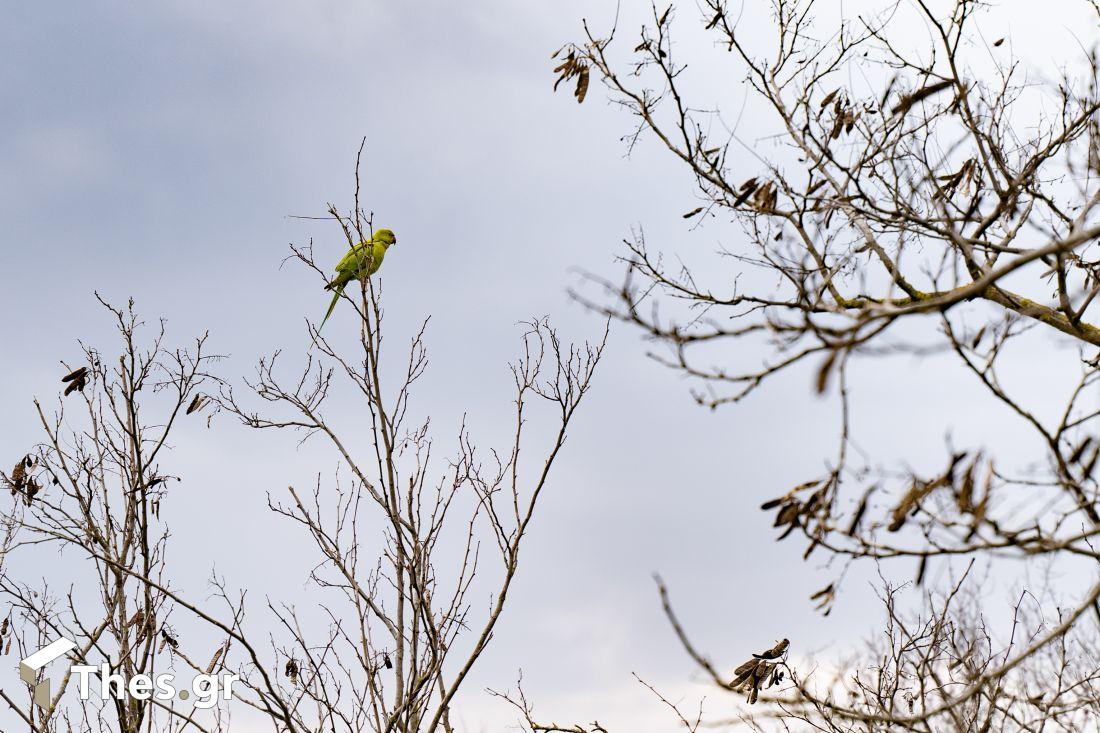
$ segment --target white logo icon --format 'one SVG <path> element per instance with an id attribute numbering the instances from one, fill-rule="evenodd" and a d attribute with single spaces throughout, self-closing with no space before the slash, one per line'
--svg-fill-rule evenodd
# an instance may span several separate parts
<path id="1" fill-rule="evenodd" d="M 161 674 L 154 678 L 144 674 L 137 674 L 128 679 L 113 671 L 109 662 L 98 667 L 78 664 L 71 666 L 70 671 L 75 674 L 79 683 L 78 692 L 80 699 L 89 700 L 91 696 L 90 681 L 93 676 L 99 678 L 102 699 L 131 697 L 140 700 L 154 699 L 163 701 L 177 697 L 181 700 L 188 700 L 193 694 L 196 698 L 194 705 L 196 709 L 208 709 L 217 704 L 217 699 L 233 700 L 232 684 L 239 679 L 235 674 L 201 674 L 192 679 L 191 690 L 183 689 L 177 690 L 173 684 L 174 674 Z M 51 702 L 51 690 L 50 679 L 44 677 L 41 682 L 37 681 L 42 669 L 77 647 L 76 643 L 66 638 L 61 638 L 36 652 L 19 663 L 21 679 L 34 688 L 33 701 L 39 707 L 48 709 Z"/>
<path id="2" fill-rule="evenodd" d="M 42 708 L 48 708 L 51 700 L 51 693 L 50 680 L 46 678 L 36 684 L 39 672 L 42 668 L 76 648 L 76 643 L 66 638 L 60 638 L 20 662 L 20 677 L 26 684 L 34 686 L 33 699 L 34 703 Z"/>

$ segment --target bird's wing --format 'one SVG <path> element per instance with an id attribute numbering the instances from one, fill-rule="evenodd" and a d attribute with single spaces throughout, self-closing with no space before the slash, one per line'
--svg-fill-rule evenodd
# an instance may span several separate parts
<path id="1" fill-rule="evenodd" d="M 349 251 L 337 266 L 337 272 L 353 279 L 358 279 L 362 276 L 373 273 L 377 268 L 373 265 L 377 259 L 374 252 L 374 246 L 369 242 L 362 242 Z"/>
<path id="2" fill-rule="evenodd" d="M 360 255 L 364 247 L 364 243 L 359 243 L 349 249 L 337 264 L 335 269 L 338 273 L 342 273 L 355 270 L 357 266 Z"/>
<path id="3" fill-rule="evenodd" d="M 370 259 L 368 263 L 368 272 L 371 276 L 380 268 L 386 252 L 386 247 L 378 242 L 371 250 L 370 255 Z"/>

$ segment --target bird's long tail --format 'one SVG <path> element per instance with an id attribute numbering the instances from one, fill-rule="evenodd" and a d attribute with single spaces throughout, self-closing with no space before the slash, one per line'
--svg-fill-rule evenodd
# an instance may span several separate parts
<path id="1" fill-rule="evenodd" d="M 321 323 L 318 327 L 318 332 L 319 332 L 332 313 L 345 287 L 344 285 L 339 285 L 334 288 L 334 295 L 326 313 Z"/>

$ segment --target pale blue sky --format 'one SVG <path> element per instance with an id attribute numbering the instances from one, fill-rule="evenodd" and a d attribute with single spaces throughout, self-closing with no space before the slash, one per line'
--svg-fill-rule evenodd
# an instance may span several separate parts
<path id="1" fill-rule="evenodd" d="M 77 337 L 109 349 L 109 321 L 93 302 L 93 289 L 118 302 L 132 295 L 146 316 L 167 318 L 170 338 L 183 341 L 208 328 L 225 377 L 240 381 L 257 356 L 278 347 L 300 352 L 305 345 L 302 318 L 321 316 L 327 299 L 301 269 L 279 267 L 289 243 L 313 240 L 323 259 L 337 259 L 343 246 L 332 225 L 286 218 L 349 202 L 355 148 L 366 137 L 367 204 L 401 239 L 383 271 L 393 341 L 430 314 L 431 367 L 416 404 L 448 438 L 465 411 L 477 433 L 497 440 L 507 432 L 508 372 L 521 319 L 548 313 L 567 338 L 595 336 L 602 324 L 565 295 L 578 267 L 612 276 L 619 242 L 636 225 L 669 248 L 702 253 L 737 242 L 737 230 L 716 224 L 691 233 L 680 214 L 696 205 L 689 178 L 647 141 L 628 160 L 619 138 L 631 124 L 595 83 L 585 106 L 551 93 L 550 52 L 579 33 L 580 17 L 610 23 L 614 1 L 433 3 L 172 1 L 159 3 L 20 3 L 7 8 L 1 34 L 0 96 L 6 101 L 0 120 L 0 269 L 4 274 L 0 372 L 0 461 L 20 453 L 33 429 L 32 394 L 49 399 L 58 392 L 59 360 L 75 358 Z M 462 703 L 471 730 L 496 729 L 514 716 L 481 690 L 508 687 L 523 666 L 530 693 L 549 718 L 592 720 L 630 731 L 667 730 L 659 704 L 630 677 L 631 671 L 675 691 L 692 671 L 661 618 L 649 575 L 661 572 L 703 645 L 726 664 L 786 634 L 802 652 L 861 634 L 878 616 L 861 585 L 822 623 L 805 598 L 831 577 L 800 561 L 801 545 L 770 546 L 771 528 L 758 503 L 817 473 L 833 447 L 833 404 L 811 395 L 809 373 L 795 372 L 737 407 L 713 413 L 694 407 L 681 380 L 646 360 L 636 333 L 617 327 L 590 401 L 583 409 L 536 526 L 506 620 Z M 267 515 L 263 496 L 323 470 L 287 438 L 255 436 L 222 419 L 210 431 L 189 425 L 175 442 L 185 480 L 173 494 L 181 583 L 198 596 L 214 560 L 231 585 L 253 588 L 255 594 L 300 593 L 308 558 L 253 552 L 265 537 L 295 539 L 293 531 Z M 901 395 L 894 380 L 869 370 L 861 411 L 878 425 L 870 447 L 916 460 L 942 450 L 942 412 L 965 404 L 966 376 L 925 368 Z M 1019 435 L 970 417 L 959 408 L 959 428 L 1010 442 Z M 1034 32 L 1041 45 L 1067 28 L 1049 24 Z M 769 19 L 754 9 L 744 19 L 766 31 Z M 624 2 L 624 27 L 642 6 Z"/>

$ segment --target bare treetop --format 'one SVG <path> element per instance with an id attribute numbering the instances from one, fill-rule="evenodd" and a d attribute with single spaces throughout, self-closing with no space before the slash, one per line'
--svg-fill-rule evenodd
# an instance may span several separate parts
<path id="1" fill-rule="evenodd" d="M 810 0 L 777 0 L 767 5 L 706 0 L 697 7 L 656 5 L 638 32 L 615 20 L 606 31 L 584 22 L 582 40 L 559 49 L 555 72 L 580 101 L 593 98 L 588 79 L 594 76 L 637 125 L 625 138 L 630 147 L 654 141 L 691 173 L 700 203 L 683 218 L 721 233 L 723 247 L 713 267 L 694 265 L 697 239 L 655 244 L 638 231 L 626 244 L 623 279 L 590 276 L 602 294 L 583 286 L 575 295 L 590 307 L 635 327 L 658 346 L 653 357 L 692 379 L 694 399 L 711 408 L 738 402 L 777 374 L 810 362 L 817 392 L 838 395 L 839 444 L 825 471 L 765 502 L 781 538 L 802 538 L 805 558 L 825 558 L 830 579 L 806 595 L 826 616 L 833 609 L 851 563 L 868 560 L 923 585 L 933 564 L 961 575 L 974 559 L 1100 560 L 1093 541 L 1099 532 L 1095 391 L 1100 340 L 1100 97 L 1097 52 L 1078 45 L 1037 70 L 1015 57 L 1012 39 L 983 33 L 997 9 L 981 2 L 882 1 L 875 12 L 841 17 L 847 6 Z M 999 637 L 976 615 L 962 616 L 957 598 L 971 591 L 929 593 L 920 619 L 907 619 L 894 603 L 896 584 L 887 580 L 884 596 L 892 624 L 886 636 L 890 687 L 868 687 L 864 679 L 831 678 L 816 692 L 788 661 L 732 664 L 728 675 L 694 649 L 666 599 L 666 610 L 682 643 L 713 684 L 780 705 L 756 717 L 798 718 L 826 730 L 983 730 L 1019 727 L 1037 711 L 1035 702 L 1007 703 L 1044 664 L 1061 665 L 1084 688 L 1096 678 L 1094 658 L 1075 668 L 1073 642 L 1093 637 L 1081 627 L 1100 614 L 1100 582 L 1057 594 L 1067 608 L 1050 629 L 1032 617 L 1028 639 Z M 906 458 L 857 454 L 858 427 L 852 421 L 853 360 L 905 353 L 953 357 L 991 411 L 1022 421 L 1036 440 L 1027 454 L 998 457 L 985 445 L 946 445 L 942 464 L 916 467 Z M 1075 377 L 1055 406 L 1001 380 L 1003 366 L 1050 341 L 1072 347 L 1061 352 Z M 744 83 L 753 137 L 738 126 L 741 111 L 714 107 L 737 83 Z M 791 672 L 788 694 L 765 693 L 781 666 Z M 968 672 L 948 663 L 961 643 L 977 666 Z M 1092 18 L 1091 38 L 1100 19 L 1097 3 L 1076 4 Z M 998 643 L 1008 651 L 976 657 L 973 650 Z M 1078 712 L 1096 707 L 1088 694 L 1069 707 Z M 961 636 L 941 637 L 943 624 L 955 624 Z M 950 428 L 953 415 L 945 414 L 935 442 Z M 680 715 L 692 730 L 703 720 Z M 891 375 L 904 390 L 904 373 Z"/>

